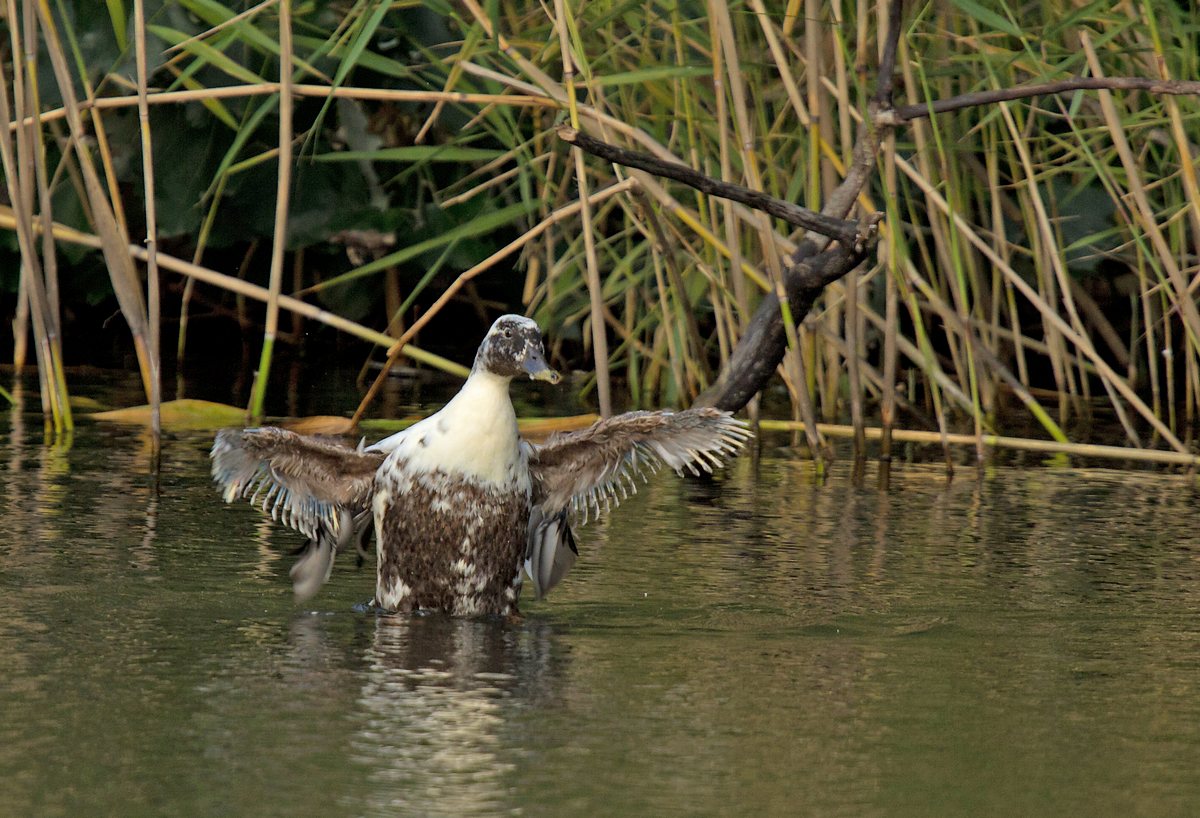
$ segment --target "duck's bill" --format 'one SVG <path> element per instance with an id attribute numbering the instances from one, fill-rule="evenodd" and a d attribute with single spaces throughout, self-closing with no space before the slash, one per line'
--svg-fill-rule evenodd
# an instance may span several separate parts
<path id="1" fill-rule="evenodd" d="M 523 368 L 532 380 L 546 381 L 552 384 L 558 384 L 561 380 L 561 375 L 550 367 L 540 355 L 536 356 L 530 355 L 524 362 Z"/>

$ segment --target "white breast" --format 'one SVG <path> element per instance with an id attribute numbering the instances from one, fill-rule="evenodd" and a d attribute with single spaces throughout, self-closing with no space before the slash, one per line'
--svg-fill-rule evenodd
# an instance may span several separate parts
<path id="1" fill-rule="evenodd" d="M 509 380 L 484 372 L 474 372 L 457 395 L 440 411 L 403 431 L 378 442 L 368 449 L 389 453 L 382 469 L 394 468 L 397 460 L 403 460 L 408 472 L 441 471 L 464 476 L 501 487 L 529 491 L 529 480 L 526 459 L 520 448 L 515 415 L 508 392 Z"/>

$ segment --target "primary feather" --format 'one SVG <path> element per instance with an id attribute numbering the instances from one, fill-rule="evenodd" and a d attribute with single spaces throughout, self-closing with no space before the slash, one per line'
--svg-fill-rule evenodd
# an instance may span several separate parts
<path id="1" fill-rule="evenodd" d="M 280 428 L 265 427 L 245 430 L 224 430 L 218 433 L 211 453 L 213 478 L 222 488 L 225 502 L 245 497 L 284 525 L 314 539 L 323 531 L 339 536 L 347 519 L 368 510 L 374 490 L 375 475 L 384 458 L 383 453 L 353 449 L 339 441 L 303 436 Z"/>
<path id="2" fill-rule="evenodd" d="M 584 430 L 554 436 L 532 450 L 529 462 L 530 474 L 535 487 L 535 500 L 545 508 L 548 515 L 568 508 L 580 516 L 582 522 L 606 512 L 637 490 L 638 483 L 665 465 L 682 475 L 685 469 L 693 473 L 710 472 L 728 456 L 736 453 L 752 435 L 746 425 L 729 414 L 712 408 L 698 408 L 678 412 L 658 411 L 631 412 L 599 421 Z"/>

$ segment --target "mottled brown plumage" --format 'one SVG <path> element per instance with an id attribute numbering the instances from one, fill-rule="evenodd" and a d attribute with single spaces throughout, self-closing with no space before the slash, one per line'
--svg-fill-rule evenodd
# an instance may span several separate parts
<path id="1" fill-rule="evenodd" d="M 515 614 L 520 584 L 520 559 L 525 548 L 529 509 L 528 495 L 518 492 L 496 492 L 453 475 L 435 472 L 428 474 L 380 474 L 379 535 L 381 542 L 419 544 L 419 547 L 380 549 L 377 603 L 391 610 L 442 610 L 456 615 Z"/>
<path id="2" fill-rule="evenodd" d="M 737 451 L 751 435 L 742 423 L 714 409 L 677 412 L 634 412 L 598 422 L 583 431 L 555 436 L 539 447 L 520 441 L 507 388 L 512 377 L 522 375 L 557 382 L 557 374 L 546 366 L 537 325 L 517 315 L 499 318 L 480 347 L 471 376 L 458 395 L 440 411 L 408 429 L 370 446 L 358 449 L 273 428 L 220 432 L 212 450 L 214 479 L 223 486 L 226 502 L 245 497 L 310 539 L 292 572 L 298 597 L 312 595 L 328 577 L 336 552 L 367 535 L 372 517 L 378 549 L 375 605 L 390 611 L 439 610 L 457 615 L 514 614 L 522 582 L 522 563 L 539 598 L 560 581 L 574 563 L 577 552 L 569 521 L 574 515 L 581 523 L 613 506 L 636 489 L 637 480 L 665 465 L 679 472 L 709 471 Z"/>

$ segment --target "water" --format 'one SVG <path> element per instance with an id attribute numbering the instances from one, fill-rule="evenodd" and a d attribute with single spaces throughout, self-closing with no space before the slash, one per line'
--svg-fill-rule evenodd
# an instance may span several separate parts
<path id="1" fill-rule="evenodd" d="M 301 608 L 292 602 L 287 571 L 297 537 L 265 523 L 251 508 L 223 506 L 207 475 L 208 434 L 173 435 L 166 441 L 161 494 L 151 491 L 146 440 L 138 431 L 84 424 L 69 451 L 45 446 L 18 422 L 3 426 L 0 565 L 0 815 L 797 815 L 1190 815 L 1200 809 L 1200 536 L 1194 480 L 1178 476 L 1066 469 L 963 471 L 948 485 L 939 467 L 901 466 L 888 493 L 852 486 L 838 469 L 827 485 L 815 486 L 809 464 L 778 457 L 742 458 L 715 486 L 663 476 L 581 537 L 577 568 L 546 602 L 525 601 L 522 625 L 428 617 L 381 619 L 352 611 L 373 592 L 372 572 L 343 557 L 327 590 Z"/>

